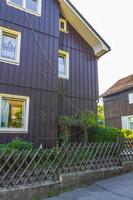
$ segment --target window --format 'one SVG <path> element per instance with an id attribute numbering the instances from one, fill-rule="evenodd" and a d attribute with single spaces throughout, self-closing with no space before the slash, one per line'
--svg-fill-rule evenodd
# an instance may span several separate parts
<path id="1" fill-rule="evenodd" d="M 7 29 L 3 27 L 0 27 L 0 36 L 1 34 L 0 41 L 0 61 L 13 63 L 14 64 L 19 64 L 20 56 L 20 45 L 21 37 L 21 33 L 17 32 L 13 30 Z"/>
<path id="2" fill-rule="evenodd" d="M 28 126 L 29 108 L 29 97 L 17 96 L 16 95 L 0 94 L 0 132 L 7 132 L 5 131 L 12 132 L 17 132 L 15 131 L 22 132 L 27 132 L 28 130 Z"/>
<path id="3" fill-rule="evenodd" d="M 133 130 L 133 116 L 122 116 L 122 128 L 126 129 Z"/>
<path id="4" fill-rule="evenodd" d="M 131 117 L 129 117 L 128 121 L 129 119 L 129 126 L 130 130 L 133 130 L 133 116 Z"/>
<path id="5" fill-rule="evenodd" d="M 69 32 L 67 30 L 67 23 L 65 19 L 61 18 L 59 20 L 59 30 L 63 32 L 67 32 L 65 33 Z"/>
<path id="6" fill-rule="evenodd" d="M 41 10 L 42 4 L 42 0 L 7 0 L 7 4 L 16 8 L 23 10 L 32 14 L 34 14 L 38 16 L 41 16 Z"/>
<path id="7" fill-rule="evenodd" d="M 133 104 L 133 93 L 129 93 L 128 96 L 129 100 L 129 104 Z"/>
<path id="8" fill-rule="evenodd" d="M 58 74 L 59 78 L 69 79 L 69 53 L 64 51 L 61 51 L 60 49 L 58 56 Z"/>

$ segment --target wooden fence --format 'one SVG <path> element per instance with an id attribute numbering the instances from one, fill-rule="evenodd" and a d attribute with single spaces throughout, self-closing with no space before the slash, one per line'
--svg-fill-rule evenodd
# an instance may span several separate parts
<path id="1" fill-rule="evenodd" d="M 50 149 L 44 149 L 40 148 L 36 150 L 33 149 L 29 150 L 15 151 L 8 150 L 10 149 L 1 150 L 0 155 L 0 187 L 14 187 L 22 185 L 34 184 L 47 181 L 55 181 L 59 179 L 59 175 L 63 173 L 80 172 L 85 171 L 91 169 L 95 170 L 103 168 L 109 168 L 113 166 L 121 166 L 121 162 L 124 160 L 133 160 L 133 141 L 129 139 L 125 140 L 122 139 L 116 142 L 91 143 L 87 144 L 79 143 L 80 144 L 74 143 L 64 143 L 61 147 L 57 147 Z"/>

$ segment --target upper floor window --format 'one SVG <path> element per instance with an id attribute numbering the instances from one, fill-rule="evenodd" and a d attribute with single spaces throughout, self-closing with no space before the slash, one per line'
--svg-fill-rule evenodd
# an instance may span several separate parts
<path id="1" fill-rule="evenodd" d="M 59 78 L 69 79 L 69 53 L 61 50 L 59 50 L 58 57 L 58 74 Z"/>
<path id="2" fill-rule="evenodd" d="M 129 93 L 128 96 L 129 100 L 129 104 L 133 104 L 133 93 Z"/>
<path id="3" fill-rule="evenodd" d="M 0 94 L 0 131 L 3 132 L 7 132 L 5 131 L 11 132 L 22 131 L 27 132 L 28 130 L 28 126 L 29 108 L 29 97 L 20 96 L 14 95 L 4 94 Z"/>
<path id="4" fill-rule="evenodd" d="M 0 27 L 0 36 L 1 34 L 0 41 L 0 61 L 6 62 L 19 65 L 20 55 L 20 49 L 21 33 L 19 32 L 15 32 L 17 31 L 12 30 L 2 27 Z"/>
<path id="5" fill-rule="evenodd" d="M 67 29 L 67 21 L 65 19 L 61 18 L 59 20 L 59 30 L 66 33 L 68 32 Z"/>
<path id="6" fill-rule="evenodd" d="M 41 16 L 41 10 L 42 0 L 6 0 L 8 5 L 12 6 L 19 9 L 23 10 L 32 14 L 34 14 L 38 16 Z"/>

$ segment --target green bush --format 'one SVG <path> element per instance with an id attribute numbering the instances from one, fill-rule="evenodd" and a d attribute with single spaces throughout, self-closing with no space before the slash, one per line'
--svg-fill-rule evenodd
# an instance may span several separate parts
<path id="1" fill-rule="evenodd" d="M 121 129 L 106 127 L 98 125 L 98 119 L 96 115 L 92 112 L 88 111 L 83 111 L 85 112 L 80 112 L 72 116 L 61 116 L 59 119 L 59 138 L 61 142 L 65 142 L 70 141 L 69 139 L 73 134 L 73 130 L 81 135 L 78 135 L 77 133 L 77 138 L 78 136 L 80 141 L 81 140 L 85 142 L 85 143 L 89 141 L 90 142 L 92 141 L 97 142 L 112 141 L 116 141 L 120 138 L 132 138 L 133 140 L 133 131 L 129 130 Z"/>
<path id="2" fill-rule="evenodd" d="M 117 141 L 118 139 L 118 138 L 122 137 L 121 130 L 116 128 L 103 127 L 101 126 L 100 128 L 100 126 L 96 128 L 92 128 L 91 131 L 91 141 L 98 142 L 103 142 L 108 141 L 106 142 L 113 141 Z"/>
<path id="3" fill-rule="evenodd" d="M 30 150 L 29 149 L 33 148 L 33 143 L 26 141 L 23 140 L 19 138 L 16 138 L 12 140 L 8 145 L 9 148 L 21 150 L 24 149 Z"/>
<path id="4" fill-rule="evenodd" d="M 133 139 L 133 131 L 131 130 L 122 129 L 121 131 L 121 135 L 126 138 L 130 138 Z"/>
<path id="5" fill-rule="evenodd" d="M 68 137 L 70 133 L 71 125 L 72 117 L 70 116 L 62 115 L 64 116 L 60 116 L 59 121 L 59 138 L 60 142 L 67 142 L 68 141 Z"/>
<path id="6" fill-rule="evenodd" d="M 33 148 L 33 143 L 26 141 L 23 140 L 19 138 L 16 138 L 14 139 L 10 142 L 7 144 L 0 144 L 0 150 L 5 150 L 3 149 L 12 150 L 22 150 L 23 149 L 28 150 Z"/>
<path id="7" fill-rule="evenodd" d="M 120 138 L 129 138 L 133 139 L 133 131 L 124 129 L 119 129 L 115 128 L 105 127 L 100 126 L 96 128 L 92 128 L 91 131 L 91 141 L 98 142 L 103 142 L 108 141 L 106 142 L 112 141 L 116 141 Z"/>
<path id="8" fill-rule="evenodd" d="M 5 144 L 0 144 L 0 150 L 5 150 L 6 147 L 7 149 L 7 145 Z"/>
<path id="9" fill-rule="evenodd" d="M 98 125 L 98 120 L 96 115 L 92 112 L 84 111 L 86 112 L 80 112 L 77 116 L 77 117 L 79 121 L 79 126 L 83 132 L 84 134 L 84 142 L 88 142 L 90 138 L 90 129 L 92 128 L 96 128 Z"/>
<path id="10" fill-rule="evenodd" d="M 59 121 L 59 138 L 61 142 L 68 141 L 69 136 L 71 136 L 71 134 L 74 129 L 78 132 L 81 131 L 84 138 L 84 141 L 87 142 L 89 138 L 90 132 L 89 130 L 93 127 L 93 128 L 98 126 L 98 122 L 97 115 L 95 113 L 85 110 L 87 111 L 80 112 L 72 116 L 68 116 L 64 115 L 65 116 L 60 116 Z"/>

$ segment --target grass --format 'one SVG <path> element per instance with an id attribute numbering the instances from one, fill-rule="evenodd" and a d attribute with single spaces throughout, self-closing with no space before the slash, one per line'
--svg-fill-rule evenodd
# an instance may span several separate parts
<path id="1" fill-rule="evenodd" d="M 48 198 L 60 195 L 62 193 L 71 191 L 73 189 L 68 188 L 70 189 L 66 188 L 68 189 L 64 188 L 61 188 L 63 189 L 59 189 L 56 191 L 49 191 L 46 196 L 48 197 L 46 198 Z"/>
<path id="2" fill-rule="evenodd" d="M 59 189 L 55 191 L 50 191 L 46 194 L 46 198 L 49 198 L 57 196 L 61 194 L 62 193 L 71 191 L 73 189 L 68 188 L 70 189 L 66 188 L 68 189 L 62 188 L 60 189 Z M 35 197 L 31 200 L 40 200 L 40 198 L 39 197 Z M 41 199 L 42 199 L 42 198 L 41 197 Z"/>

